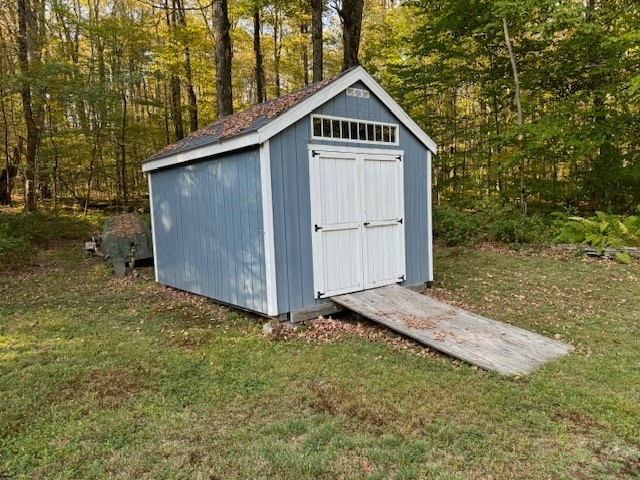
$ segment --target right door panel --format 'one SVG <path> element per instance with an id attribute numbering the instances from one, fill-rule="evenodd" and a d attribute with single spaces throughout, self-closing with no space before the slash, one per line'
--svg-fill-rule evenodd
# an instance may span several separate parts
<path id="1" fill-rule="evenodd" d="M 404 225 L 402 157 L 394 155 L 378 155 L 362 154 L 362 184 L 361 207 L 363 222 L 363 251 L 364 287 L 369 288 L 391 284 L 403 280 L 405 275 Z"/>

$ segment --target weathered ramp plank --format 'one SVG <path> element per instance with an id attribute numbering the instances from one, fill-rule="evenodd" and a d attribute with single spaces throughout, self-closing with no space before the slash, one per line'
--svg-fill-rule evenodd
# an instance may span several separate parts
<path id="1" fill-rule="evenodd" d="M 506 375 L 529 374 L 536 370 L 540 365 L 567 354 L 574 349 L 571 346 L 517 327 L 480 316 L 409 290 L 396 284 L 384 287 L 332 297 L 334 302 L 442 352 L 488 370 L 493 370 Z"/>

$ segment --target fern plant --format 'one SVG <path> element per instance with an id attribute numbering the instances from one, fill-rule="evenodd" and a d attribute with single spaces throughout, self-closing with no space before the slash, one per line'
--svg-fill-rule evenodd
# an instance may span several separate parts
<path id="1" fill-rule="evenodd" d="M 556 228 L 559 232 L 554 239 L 556 243 L 565 243 L 589 245 L 597 249 L 601 254 L 606 247 L 618 248 L 636 246 L 640 246 L 640 216 L 635 215 L 629 216 L 622 216 L 596 212 L 595 216 L 587 218 L 576 216 L 567 216 L 556 214 Z"/>

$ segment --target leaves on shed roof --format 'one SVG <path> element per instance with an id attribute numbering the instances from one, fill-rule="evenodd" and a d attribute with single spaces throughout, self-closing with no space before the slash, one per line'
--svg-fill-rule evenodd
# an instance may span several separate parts
<path id="1" fill-rule="evenodd" d="M 155 159 L 203 145 L 219 142 L 246 133 L 256 130 L 331 83 L 344 73 L 307 86 L 301 89 L 261 104 L 256 105 L 238 113 L 224 117 L 209 125 L 192 133 L 187 137 L 173 144 L 167 146 L 147 160 Z"/>

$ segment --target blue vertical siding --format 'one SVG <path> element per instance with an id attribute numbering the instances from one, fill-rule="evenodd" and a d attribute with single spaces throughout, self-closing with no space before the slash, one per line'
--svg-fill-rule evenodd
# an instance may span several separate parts
<path id="1" fill-rule="evenodd" d="M 305 117 L 270 140 L 272 196 L 275 239 L 276 278 L 278 309 L 281 314 L 320 303 L 314 297 L 309 181 L 308 150 L 311 134 L 310 117 Z M 427 203 L 428 180 L 426 147 L 407 130 L 383 103 L 372 94 L 370 98 L 349 97 L 343 92 L 319 107 L 314 113 L 372 121 L 400 124 L 399 135 L 400 146 L 313 140 L 317 144 L 336 145 L 405 151 L 404 161 L 406 284 L 414 284 L 427 281 L 429 269 L 428 246 L 428 217 L 429 207 Z M 354 86 L 364 88 L 358 81 Z"/>
<path id="2" fill-rule="evenodd" d="M 267 299 L 259 150 L 232 153 L 222 158 L 205 160 L 200 162 L 151 173 L 154 215 L 153 232 L 156 244 L 155 259 L 160 283 L 262 313 L 267 313 Z"/>

